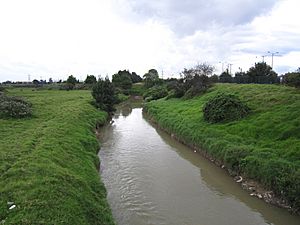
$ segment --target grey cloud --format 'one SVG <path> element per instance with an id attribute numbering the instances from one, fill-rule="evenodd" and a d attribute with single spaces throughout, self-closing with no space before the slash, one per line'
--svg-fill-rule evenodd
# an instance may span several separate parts
<path id="1" fill-rule="evenodd" d="M 167 23 L 175 32 L 181 36 L 193 34 L 196 31 L 210 28 L 212 26 L 228 26 L 239 25 L 251 22 L 255 17 L 270 10 L 278 0 L 199 0 L 128 0 L 129 4 L 133 11 L 138 17 L 146 19 L 153 18 Z"/>

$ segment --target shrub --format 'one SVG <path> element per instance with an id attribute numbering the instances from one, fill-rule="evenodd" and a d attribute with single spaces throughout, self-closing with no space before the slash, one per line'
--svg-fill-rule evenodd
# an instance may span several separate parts
<path id="1" fill-rule="evenodd" d="M 0 95 L 0 118 L 21 118 L 31 116 L 32 112 L 31 107 L 31 103 L 28 102 L 20 98 L 16 97 L 9 97 L 5 95 Z"/>
<path id="2" fill-rule="evenodd" d="M 155 86 L 150 88 L 144 93 L 143 98 L 147 101 L 156 100 L 167 96 L 168 94 L 168 92 L 165 86 Z"/>
<path id="3" fill-rule="evenodd" d="M 208 101 L 204 106 L 203 111 L 204 115 L 204 119 L 209 122 L 214 123 L 230 121 L 237 120 L 242 118 L 246 116 L 250 111 L 249 107 L 242 102 L 235 96 L 234 95 L 221 93 L 217 95 Z"/>
<path id="4" fill-rule="evenodd" d="M 116 96 L 116 103 L 120 103 L 125 101 L 129 99 L 129 96 L 127 95 L 121 94 L 123 93 L 118 93 Z"/>
<path id="5" fill-rule="evenodd" d="M 291 73 L 288 73 L 284 75 L 283 82 L 288 85 L 291 86 L 293 86 L 297 88 L 300 88 L 300 72 L 295 72 Z"/>
<path id="6" fill-rule="evenodd" d="M 0 96 L 2 92 L 3 93 L 5 90 L 5 88 L 1 86 L 0 87 Z"/>
<path id="7" fill-rule="evenodd" d="M 168 94 L 168 98 L 167 96 L 168 100 L 170 98 L 182 98 L 180 97 L 184 96 L 185 92 L 184 91 L 184 87 L 183 83 L 176 79 L 170 81 L 168 81 L 167 85 L 167 89 L 169 93 Z"/>

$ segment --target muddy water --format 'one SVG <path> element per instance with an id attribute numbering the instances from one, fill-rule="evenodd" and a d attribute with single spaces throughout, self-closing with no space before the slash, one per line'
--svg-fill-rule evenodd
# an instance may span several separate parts
<path id="1" fill-rule="evenodd" d="M 120 225 L 160 225 L 164 224 L 173 225 L 263 225 L 267 224 L 282 225 L 300 225 L 299 217 L 290 215 L 287 211 L 269 205 L 251 196 L 237 184 L 222 170 L 190 149 L 174 140 L 169 135 L 154 127 L 143 117 L 141 108 L 133 108 L 128 104 L 120 108 L 113 119 L 113 123 L 103 128 L 101 137 L 102 147 L 99 153 L 101 160 L 101 175 L 107 189 L 109 203 L 116 221 Z"/>

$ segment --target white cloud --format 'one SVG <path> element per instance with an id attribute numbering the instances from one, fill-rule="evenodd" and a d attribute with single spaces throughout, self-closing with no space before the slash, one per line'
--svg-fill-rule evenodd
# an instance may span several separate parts
<path id="1" fill-rule="evenodd" d="M 172 5 L 170 0 L 152 1 L 113 0 L 53 0 L 49 1 L 31 0 L 15 0 L 5 1 L 0 0 L 0 81 L 11 80 L 27 80 L 27 75 L 31 73 L 31 79 L 43 77 L 45 79 L 51 77 L 55 79 L 65 78 L 71 74 L 83 78 L 88 74 L 95 74 L 110 75 L 121 69 L 128 69 L 142 74 L 152 67 L 162 70 L 167 74 L 177 74 L 185 67 L 191 66 L 197 62 L 205 61 L 215 64 L 220 72 L 220 61 L 233 63 L 233 71 L 242 66 L 244 70 L 260 59 L 256 57 L 264 54 L 268 51 L 279 51 L 282 56 L 274 59 L 274 67 L 280 71 L 287 68 L 291 70 L 298 67 L 300 35 L 299 15 L 297 11 L 299 4 L 297 0 L 288 0 L 278 1 L 273 9 L 265 13 L 267 9 L 273 6 L 273 1 L 244 1 L 236 0 L 229 3 L 219 0 L 212 1 L 220 6 L 212 9 L 207 1 L 190 0 L 185 2 L 179 1 Z M 201 7 L 202 15 L 198 16 L 197 7 Z M 201 23 L 211 24 L 205 28 Z M 241 1 L 246 7 L 242 8 Z M 175 16 L 174 21 L 169 19 Z"/>

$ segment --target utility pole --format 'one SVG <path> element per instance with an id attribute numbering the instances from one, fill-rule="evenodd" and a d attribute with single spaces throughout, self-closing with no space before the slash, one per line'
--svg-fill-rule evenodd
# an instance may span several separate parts
<path id="1" fill-rule="evenodd" d="M 231 72 L 232 66 L 234 64 L 229 63 L 228 65 L 229 69 L 229 73 L 231 76 Z"/>
<path id="2" fill-rule="evenodd" d="M 264 58 L 268 56 L 266 55 L 262 55 L 261 58 L 262 56 L 262 60 L 263 64 L 265 61 L 264 59 L 266 59 Z"/>
<path id="3" fill-rule="evenodd" d="M 226 62 L 219 61 L 220 64 L 221 62 L 222 68 L 222 74 L 224 71 L 224 65 Z"/>
<path id="4" fill-rule="evenodd" d="M 273 68 L 273 58 L 275 55 L 276 57 L 279 52 L 272 52 L 268 51 L 268 53 L 271 55 L 272 59 L 271 64 L 272 70 Z"/>
<path id="5" fill-rule="evenodd" d="M 29 84 L 31 81 L 31 76 L 32 75 L 28 74 L 28 80 Z"/>

